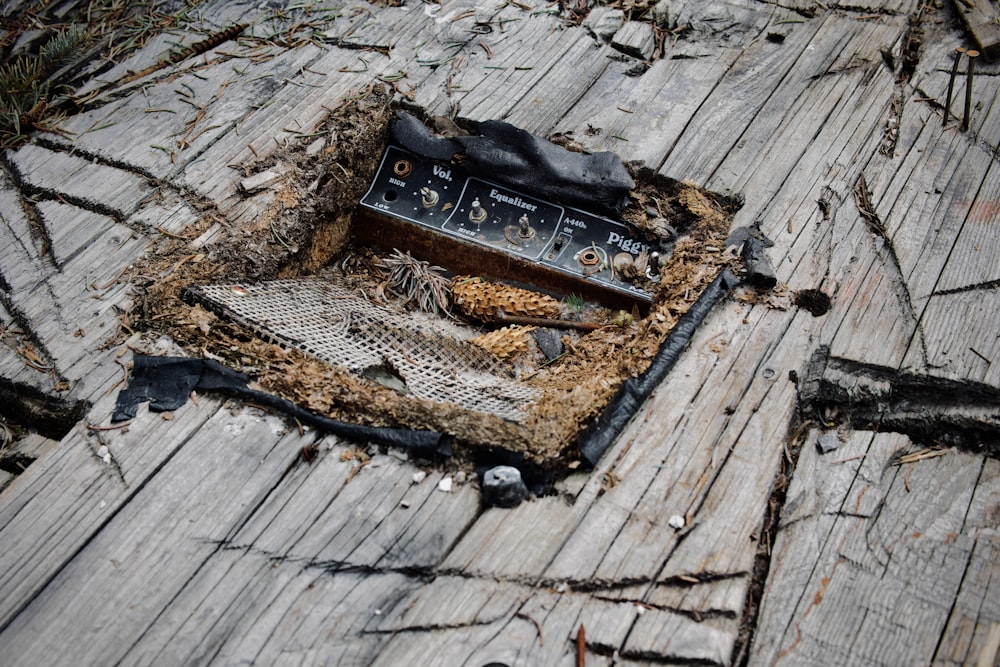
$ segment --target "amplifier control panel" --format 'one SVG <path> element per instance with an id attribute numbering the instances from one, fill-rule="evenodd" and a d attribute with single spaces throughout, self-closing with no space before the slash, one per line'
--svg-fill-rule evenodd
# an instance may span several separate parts
<path id="1" fill-rule="evenodd" d="M 474 256 L 478 248 L 488 255 L 482 266 L 509 266 L 511 275 L 495 276 L 529 283 L 535 270 L 559 275 L 555 282 L 567 292 L 587 292 L 590 285 L 636 301 L 649 302 L 652 296 L 646 287 L 657 280 L 648 260 L 651 247 L 633 230 L 623 223 L 543 200 L 467 174 L 453 165 L 437 163 L 394 146 L 388 147 L 368 193 L 361 199 L 361 206 L 376 214 L 359 221 L 361 236 L 375 242 L 393 243 L 398 250 L 409 250 L 407 239 L 417 248 L 446 247 L 453 256 L 457 247 L 468 265 L 477 266 Z M 438 235 L 466 245 L 444 244 L 421 238 L 423 234 Z M 421 257 L 449 267 L 448 257 Z M 400 220 L 410 224 L 400 227 Z"/>

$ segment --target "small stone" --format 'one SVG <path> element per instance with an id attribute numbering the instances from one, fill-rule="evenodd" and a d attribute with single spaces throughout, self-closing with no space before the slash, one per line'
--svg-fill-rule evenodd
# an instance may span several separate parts
<path id="1" fill-rule="evenodd" d="M 553 360 L 563 354 L 564 350 L 562 339 L 563 334 L 556 330 L 548 328 L 536 328 L 531 333 L 538 347 L 549 361 Z"/>
<path id="2" fill-rule="evenodd" d="M 624 23 L 624 12 L 620 9 L 614 9 L 603 6 L 599 6 L 593 8 L 582 25 L 600 40 L 606 42 L 612 38 Z"/>
<path id="3" fill-rule="evenodd" d="M 454 482 L 459 485 L 464 484 L 467 479 L 467 474 L 463 471 L 457 471 L 454 476 Z"/>
<path id="4" fill-rule="evenodd" d="M 840 441 L 835 432 L 822 433 L 817 439 L 817 449 L 822 455 L 833 451 L 839 448 L 840 444 Z"/>
<path id="5" fill-rule="evenodd" d="M 422 482 L 426 477 L 427 473 L 423 471 L 418 471 L 412 475 L 412 480 L 414 484 L 418 484 Z"/>
<path id="6" fill-rule="evenodd" d="M 447 493 L 451 492 L 453 485 L 453 481 L 451 476 L 446 476 L 439 481 L 437 487 L 438 491 Z"/>
<path id="7" fill-rule="evenodd" d="M 653 27 L 647 23 L 636 21 L 628 21 L 614 35 L 611 41 L 613 47 L 623 53 L 646 60 L 650 59 L 655 48 L 655 37 Z"/>
<path id="8" fill-rule="evenodd" d="M 407 509 L 411 507 L 411 505 L 410 501 L 408 501 L 404 500 L 400 502 L 400 506 L 405 509 Z"/>
<path id="9" fill-rule="evenodd" d="M 686 521 L 684 517 L 680 515 L 671 515 L 668 520 L 668 524 L 672 527 L 677 530 L 682 529 L 686 525 Z"/>
<path id="10" fill-rule="evenodd" d="M 482 486 L 483 498 L 488 505 L 508 508 L 517 506 L 527 497 L 528 491 L 519 470 L 511 466 L 497 466 L 488 470 L 484 475 Z"/>
<path id="11" fill-rule="evenodd" d="M 97 449 L 97 456 L 107 465 L 111 465 L 112 457 L 109 450 L 107 446 L 103 445 Z"/>

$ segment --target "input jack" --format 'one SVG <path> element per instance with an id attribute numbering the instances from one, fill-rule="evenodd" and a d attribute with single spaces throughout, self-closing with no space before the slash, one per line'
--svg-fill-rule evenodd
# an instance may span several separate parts
<path id="1" fill-rule="evenodd" d="M 411 174 L 412 170 L 412 165 L 409 160 L 401 159 L 394 162 L 393 169 L 394 174 L 400 178 L 405 178 Z"/>
<path id="2" fill-rule="evenodd" d="M 601 262 L 601 258 L 598 252 L 595 249 L 589 248 L 580 253 L 578 260 L 583 266 L 596 266 Z"/>

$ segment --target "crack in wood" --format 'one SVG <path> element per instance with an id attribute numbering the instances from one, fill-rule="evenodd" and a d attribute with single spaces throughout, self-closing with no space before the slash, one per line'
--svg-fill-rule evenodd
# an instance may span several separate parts
<path id="1" fill-rule="evenodd" d="M 665 656 L 661 654 L 650 651 L 631 650 L 627 651 L 619 651 L 620 657 L 632 659 L 643 660 L 646 664 L 661 665 L 681 665 L 715 667 L 719 667 L 722 663 L 714 660 L 702 659 L 686 659 L 673 655 Z"/>
<path id="2" fill-rule="evenodd" d="M 52 151 L 71 155 L 83 158 L 98 165 L 107 166 L 134 174 L 146 179 L 150 185 L 154 186 L 167 184 L 161 179 L 141 167 L 119 160 L 114 159 L 80 147 L 55 141 L 45 136 L 39 136 L 34 139 L 33 144 Z"/>
<path id="3" fill-rule="evenodd" d="M 61 192 L 44 187 L 25 183 L 22 187 L 22 192 L 29 196 L 33 204 L 42 201 L 54 201 L 73 206 L 100 215 L 110 218 L 119 224 L 125 224 L 127 217 L 124 212 L 116 209 L 101 202 Z M 65 265 L 67 259 L 60 263 Z"/>
<path id="4" fill-rule="evenodd" d="M 922 3 L 917 11 L 909 16 L 906 30 L 902 37 L 901 51 L 898 70 L 895 79 L 889 115 L 886 121 L 879 153 L 890 157 L 894 155 L 899 134 L 904 105 L 907 97 L 907 86 L 919 62 L 923 36 L 923 15 L 927 5 Z M 895 71 L 895 64 L 891 52 L 883 49 L 882 54 L 887 65 Z"/>
<path id="5" fill-rule="evenodd" d="M 224 219 L 225 217 L 215 202 L 187 186 L 156 176 L 139 166 L 74 146 L 64 144 L 42 137 L 37 137 L 33 143 L 54 152 L 77 156 L 99 165 L 120 170 L 143 178 L 155 190 L 140 203 L 139 210 L 145 202 L 155 196 L 156 190 L 165 189 L 183 198 L 184 202 L 193 209 L 202 213 L 212 214 Z M 131 218 L 136 214 L 134 213 L 115 220 L 120 223 L 142 233 L 149 231 L 131 224 Z M 61 193 L 53 198 L 78 205 Z M 100 214 L 108 215 L 100 210 L 87 209 Z M 104 206 L 109 212 L 115 209 Z"/>
<path id="6" fill-rule="evenodd" d="M 86 400 L 72 401 L 50 395 L 32 386 L 0 377 L 0 414 L 8 422 L 30 427 L 45 437 L 55 440 L 60 440 L 89 412 L 91 404 Z"/>
<path id="7" fill-rule="evenodd" d="M 789 485 L 798 462 L 802 440 L 811 423 L 799 410 L 792 418 L 788 428 L 785 446 L 785 456 L 781 458 L 779 470 L 774 479 L 765 509 L 757 544 L 751 575 L 736 641 L 733 647 L 731 664 L 747 667 L 758 624 L 762 601 L 771 570 L 772 548 L 779 530 L 785 528 L 780 520 L 787 496 Z"/>
<path id="8" fill-rule="evenodd" d="M 667 612 L 685 616 L 699 622 L 710 618 L 735 619 L 739 616 L 731 609 L 691 609 L 667 605 L 651 603 L 638 598 L 619 598 L 596 594 L 591 596 L 595 599 L 615 603 L 630 603 L 642 608 L 647 609 Z M 574 592 L 580 592 L 577 588 Z M 743 575 L 748 576 L 749 572 Z"/>
<path id="9" fill-rule="evenodd" d="M 1000 288 L 1000 278 L 992 280 L 965 286 L 934 291 L 930 296 L 942 296 L 977 291 L 992 290 Z"/>
<path id="10" fill-rule="evenodd" d="M 725 573 L 700 573 L 695 581 L 675 577 L 669 580 L 659 581 L 654 576 L 626 578 L 614 581 L 586 579 L 509 576 L 485 573 L 471 573 L 467 571 L 433 566 L 394 566 L 386 567 L 368 563 L 354 563 L 344 560 L 324 560 L 312 557 L 292 554 L 280 554 L 256 547 L 252 544 L 239 544 L 227 539 L 214 539 L 206 541 L 223 550 L 242 550 L 281 564 L 296 564 L 305 569 L 320 569 L 331 575 L 342 574 L 363 574 L 376 575 L 399 574 L 420 579 L 431 579 L 444 576 L 473 581 L 487 581 L 512 584 L 529 588 L 545 588 L 564 589 L 583 594 L 608 593 L 639 585 L 649 585 L 682 588 L 691 588 L 699 585 L 744 578 L 751 573 L 744 571 Z"/>
<path id="11" fill-rule="evenodd" d="M 125 489 L 129 489 L 129 485 L 126 481 L 124 476 L 123 469 L 111 451 L 110 443 L 105 438 L 101 432 L 91 431 L 87 433 L 90 437 L 87 440 L 88 447 L 93 455 L 100 463 L 108 466 Z M 99 446 L 94 446 L 92 439 L 96 440 Z M 100 449 L 104 448 L 106 454 L 101 454 Z"/>
<path id="12" fill-rule="evenodd" d="M 924 331 L 920 318 L 913 303 L 913 299 L 892 240 L 885 226 L 878 215 L 874 205 L 871 201 L 864 174 L 862 171 L 856 182 L 854 190 L 856 207 L 859 213 L 872 234 L 882 239 L 884 248 L 886 252 L 884 257 L 876 246 L 876 252 L 882 261 L 893 269 L 894 276 L 891 282 L 903 307 L 910 317 L 914 324 L 914 333 L 920 346 L 923 364 L 927 366 L 928 354 Z"/>
<path id="13" fill-rule="evenodd" d="M 360 634 L 381 635 L 393 635 L 406 632 L 427 632 L 455 630 L 487 626 L 503 621 L 509 622 L 516 614 L 501 614 L 482 620 L 477 619 L 466 623 L 443 624 L 426 624 L 393 626 L 385 629 L 375 628 L 362 630 Z"/>
<path id="14" fill-rule="evenodd" d="M 10 159 L 8 153 L 0 153 L 0 184 L 10 184 L 17 194 L 33 240 L 36 244 L 39 256 L 47 261 L 58 271 L 62 268 L 52 252 L 53 242 L 42 217 L 34 202 L 24 195 L 24 183 L 20 173 Z"/>
<path id="15" fill-rule="evenodd" d="M 0 271 L 0 303 L 21 330 L 21 334 L 30 341 L 34 350 L 46 362 L 47 368 L 42 369 L 52 374 L 58 384 L 68 383 L 68 378 L 59 370 L 54 362 L 54 358 L 47 346 L 34 330 L 30 318 L 13 301 L 11 297 L 12 288 Z M 19 405 L 26 415 L 32 415 L 37 411 L 29 406 L 38 404 L 30 395 L 30 390 L 34 389 L 17 382 L 17 386 L 23 388 L 13 393 L 14 403 Z M 51 293 L 51 286 L 46 284 L 45 289 Z M 62 400 L 55 397 L 48 397 L 49 400 Z M 59 317 L 61 323 L 65 325 L 60 312 Z M 10 382 L 7 378 L 0 378 L 0 381 Z M 36 425 L 36 430 L 42 431 Z M 55 412 L 61 412 L 60 408 Z M 32 426 L 36 422 L 31 421 Z M 22 399 L 27 402 L 22 403 Z"/>

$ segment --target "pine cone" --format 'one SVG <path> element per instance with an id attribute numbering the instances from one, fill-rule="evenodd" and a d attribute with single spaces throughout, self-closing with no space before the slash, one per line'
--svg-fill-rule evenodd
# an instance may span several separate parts
<path id="1" fill-rule="evenodd" d="M 469 341 L 474 344 L 485 349 L 501 359 L 507 359 L 519 354 L 523 354 L 528 351 L 527 335 L 536 327 L 529 327 L 512 325 L 479 336 Z"/>
<path id="2" fill-rule="evenodd" d="M 550 296 L 498 283 L 490 283 L 477 277 L 459 276 L 453 279 L 451 288 L 453 301 L 465 315 L 484 321 L 492 321 L 496 319 L 497 311 L 502 310 L 505 315 L 531 317 L 555 317 L 561 312 L 559 302 Z"/>

